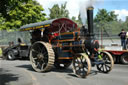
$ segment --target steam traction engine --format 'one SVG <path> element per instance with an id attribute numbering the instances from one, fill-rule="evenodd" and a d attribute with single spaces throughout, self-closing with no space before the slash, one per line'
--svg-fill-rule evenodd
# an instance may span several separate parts
<path id="1" fill-rule="evenodd" d="M 77 24 L 70 20 L 66 18 L 62 18 L 51 20 L 46 21 L 32 24 L 26 25 L 21 27 L 21 31 L 30 31 L 32 36 L 31 42 L 32 44 L 30 51 L 30 60 L 32 64 L 33 69 L 38 72 L 45 72 L 50 70 L 53 66 L 53 65 L 57 68 L 65 68 L 69 67 L 72 62 L 73 64 L 73 70 L 76 75 L 83 78 L 87 76 L 90 73 L 91 67 L 96 65 L 98 70 L 102 72 L 107 73 L 111 71 L 113 66 L 113 61 L 112 57 L 109 53 L 105 52 L 98 52 L 99 44 L 97 40 L 95 40 L 93 32 L 93 9 L 94 8 L 90 7 L 87 9 L 88 25 L 88 29 L 85 29 L 83 26 L 80 30 L 77 26 Z"/>

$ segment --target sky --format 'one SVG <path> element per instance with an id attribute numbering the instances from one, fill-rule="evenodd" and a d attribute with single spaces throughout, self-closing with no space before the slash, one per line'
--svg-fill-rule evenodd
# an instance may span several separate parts
<path id="1" fill-rule="evenodd" d="M 49 15 L 49 9 L 47 8 L 53 8 L 51 7 L 55 4 L 59 4 L 60 5 L 66 2 L 67 2 L 67 9 L 68 9 L 70 14 L 69 15 L 70 17 L 74 16 L 77 17 L 79 13 L 79 12 L 83 12 L 82 14 L 86 13 L 84 12 L 85 8 L 89 3 L 89 1 L 91 1 L 94 8 L 94 16 L 97 14 L 98 10 L 98 9 L 102 9 L 103 8 L 107 9 L 107 11 L 115 11 L 115 15 L 116 14 L 118 15 L 118 19 L 123 19 L 121 20 L 125 21 L 125 17 L 128 16 L 128 0 L 37 0 L 43 7 L 45 10 L 44 12 L 48 15 Z"/>

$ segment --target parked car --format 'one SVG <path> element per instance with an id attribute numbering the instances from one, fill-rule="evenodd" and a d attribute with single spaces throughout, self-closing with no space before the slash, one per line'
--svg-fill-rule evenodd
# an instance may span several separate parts
<path id="1" fill-rule="evenodd" d="M 9 43 L 9 47 L 7 47 L 7 48 L 3 50 L 3 57 L 4 55 L 5 59 L 10 60 L 14 60 L 20 58 L 20 59 L 23 58 L 21 59 L 26 58 L 30 58 L 28 57 L 29 55 L 29 50 L 30 46 L 29 46 L 24 43 L 23 44 L 20 38 L 18 40 L 18 44 L 14 45 L 13 42 L 11 42 Z"/>

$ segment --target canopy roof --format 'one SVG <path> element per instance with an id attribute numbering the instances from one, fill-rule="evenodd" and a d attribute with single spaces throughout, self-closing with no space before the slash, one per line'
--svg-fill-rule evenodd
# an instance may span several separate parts
<path id="1" fill-rule="evenodd" d="M 20 28 L 21 31 L 27 31 L 32 30 L 41 29 L 44 28 L 42 29 L 47 29 L 51 32 L 58 32 L 56 31 L 63 32 L 70 31 L 77 28 L 77 24 L 71 20 L 66 18 L 61 18 L 57 19 L 54 19 L 41 22 L 29 24 L 25 25 Z"/>

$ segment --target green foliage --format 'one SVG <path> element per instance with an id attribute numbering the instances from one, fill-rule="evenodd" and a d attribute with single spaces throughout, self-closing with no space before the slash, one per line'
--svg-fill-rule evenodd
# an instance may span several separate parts
<path id="1" fill-rule="evenodd" d="M 108 13 L 106 9 L 99 9 L 97 14 L 94 20 L 96 22 L 100 22 L 98 23 L 105 22 L 117 21 L 117 16 L 114 12 L 114 11 L 109 12 Z"/>
<path id="2" fill-rule="evenodd" d="M 122 25 L 121 27 L 126 30 L 128 31 L 128 16 L 127 16 L 125 21 Z"/>
<path id="3" fill-rule="evenodd" d="M 79 13 L 78 18 L 79 25 L 80 23 L 82 26 L 82 21 Z"/>
<path id="4" fill-rule="evenodd" d="M 18 28 L 23 25 L 31 23 L 38 22 L 46 20 L 45 16 L 47 15 L 44 13 L 43 12 L 44 10 L 41 5 L 34 0 L 9 0 L 9 2 L 5 4 L 7 5 L 6 8 L 6 14 L 5 12 L 1 12 L 1 13 L 3 16 L 4 18 L 5 16 L 5 22 L 2 23 L 4 23 L 3 26 L 0 26 L 1 29 L 8 29 L 6 30 L 11 29 L 13 29 Z"/>
<path id="5" fill-rule="evenodd" d="M 72 16 L 71 20 L 75 22 L 76 24 L 77 22 L 78 27 L 81 27 L 82 25 L 81 19 L 78 15 L 78 19 L 77 20 L 75 16 Z"/>
<path id="6" fill-rule="evenodd" d="M 74 16 L 72 16 L 72 21 L 76 22 L 76 17 Z"/>
<path id="7" fill-rule="evenodd" d="M 8 21 L 10 18 L 8 13 L 10 10 L 14 10 L 15 8 L 20 6 L 20 5 L 24 3 L 25 4 L 29 2 L 32 2 L 34 0 L 1 0 L 0 3 L 1 7 L 0 8 L 0 12 L 5 19 L 6 17 Z"/>
<path id="8" fill-rule="evenodd" d="M 0 14 L 0 27 L 4 27 L 3 26 L 3 25 L 5 21 L 5 20 Z M 2 28 L 0 28 L 1 31 Z"/>
<path id="9" fill-rule="evenodd" d="M 113 35 L 119 35 L 117 34 L 121 31 L 122 27 L 122 23 L 118 21 L 114 21 L 106 23 L 104 28 L 107 30 L 109 30 L 107 31 Z"/>
<path id="10" fill-rule="evenodd" d="M 105 9 L 99 9 L 97 14 L 95 18 L 94 19 L 94 23 L 96 23 L 96 28 L 100 29 L 102 31 L 106 31 L 108 36 L 109 33 L 109 35 L 111 34 L 114 35 L 112 34 L 116 35 L 120 32 L 121 26 L 122 22 L 121 24 L 117 19 L 117 15 L 113 12 L 115 11 L 111 11 L 109 12 Z"/>
<path id="11" fill-rule="evenodd" d="M 0 47 L 0 56 L 2 56 L 2 49 Z"/>
<path id="12" fill-rule="evenodd" d="M 64 3 L 63 5 L 62 3 L 60 8 L 58 4 L 56 4 L 51 8 L 49 8 L 50 13 L 49 17 L 51 18 L 49 19 L 62 18 L 64 17 L 69 18 L 69 12 L 66 8 L 66 4 L 68 3 Z"/>

